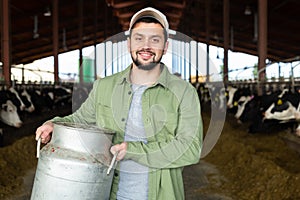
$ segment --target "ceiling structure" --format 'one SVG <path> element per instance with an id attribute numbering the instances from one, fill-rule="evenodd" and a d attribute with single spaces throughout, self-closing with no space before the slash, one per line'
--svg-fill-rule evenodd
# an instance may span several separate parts
<path id="1" fill-rule="evenodd" d="M 170 23 L 171 29 L 182 33 L 197 41 L 223 47 L 223 0 L 110 0 L 59 0 L 58 5 L 58 52 L 61 53 L 103 42 L 107 38 L 128 29 L 130 18 L 137 11 L 145 7 L 150 6 L 155 7 L 165 13 Z M 24 64 L 32 62 L 37 59 L 53 55 L 53 9 L 53 1 L 49 0 L 9 0 L 10 32 L 10 40 L 11 64 Z M 280 61 L 284 61 L 299 60 L 300 48 L 300 16 L 298 13 L 300 5 L 300 0 L 268 0 L 267 45 L 267 58 L 275 62 Z M 257 5 L 259 0 L 229 0 L 229 8 L 230 12 L 229 17 L 230 34 L 229 49 L 232 51 L 242 52 L 254 55 L 258 55 L 257 20 Z M 207 20 L 209 20 L 209 27 L 207 27 Z M 1 25 L 0 29 L 4 29 Z"/>

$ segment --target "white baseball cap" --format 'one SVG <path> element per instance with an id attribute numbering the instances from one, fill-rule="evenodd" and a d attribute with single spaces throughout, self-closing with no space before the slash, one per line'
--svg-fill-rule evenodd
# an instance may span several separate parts
<path id="1" fill-rule="evenodd" d="M 159 23 L 163 26 L 167 33 L 168 36 L 169 32 L 169 24 L 165 15 L 158 10 L 151 7 L 147 7 L 139 11 L 133 15 L 130 22 L 129 31 L 133 28 L 132 27 L 136 22 L 138 20 L 142 18 L 149 17 L 156 19 Z"/>

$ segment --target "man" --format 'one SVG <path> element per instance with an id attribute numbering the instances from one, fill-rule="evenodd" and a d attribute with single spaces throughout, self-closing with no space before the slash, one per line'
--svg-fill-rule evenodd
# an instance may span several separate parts
<path id="1" fill-rule="evenodd" d="M 43 143 L 47 143 L 50 139 L 53 128 L 53 122 L 59 121 L 95 124 L 101 127 L 116 131 L 111 149 L 112 155 L 117 153 L 118 166 L 115 171 L 110 198 L 119 200 L 132 199 L 136 200 L 153 199 L 157 200 L 184 199 L 184 191 L 182 175 L 183 167 L 189 165 L 197 163 L 200 158 L 202 143 L 202 122 L 200 110 L 200 105 L 196 91 L 192 85 L 171 74 L 161 60 L 168 47 L 168 32 L 169 26 L 166 17 L 158 10 L 151 8 L 145 8 L 136 13 L 132 18 L 130 23 L 128 43 L 128 49 L 131 55 L 133 63 L 123 71 L 96 81 L 88 98 L 76 112 L 63 118 L 57 117 L 39 127 L 36 132 L 36 139 L 41 138 Z"/>

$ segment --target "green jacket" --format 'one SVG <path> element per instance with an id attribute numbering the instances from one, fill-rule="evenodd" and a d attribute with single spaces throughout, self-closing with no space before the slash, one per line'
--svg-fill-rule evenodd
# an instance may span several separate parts
<path id="1" fill-rule="evenodd" d="M 152 86 L 146 89 L 142 98 L 142 112 L 144 125 L 147 138 L 147 144 L 140 142 L 128 142 L 128 147 L 126 155 L 124 159 L 131 159 L 139 163 L 149 167 L 149 190 L 148 194 L 149 200 L 177 200 L 184 199 L 184 190 L 182 174 L 183 167 L 189 165 L 194 164 L 199 162 L 201 152 L 203 131 L 199 100 L 195 89 L 192 85 L 173 75 L 172 75 L 164 65 L 161 74 L 157 82 Z M 120 143 L 124 141 L 124 132 L 130 104 L 133 93 L 130 86 L 129 77 L 131 66 L 123 71 L 95 81 L 93 88 L 87 99 L 77 111 L 71 115 L 61 118 L 54 118 L 53 121 L 64 121 L 96 124 L 101 127 L 116 131 L 113 141 L 114 144 Z M 116 199 L 116 195 L 118 188 L 118 170 L 115 171 L 110 199 Z"/>

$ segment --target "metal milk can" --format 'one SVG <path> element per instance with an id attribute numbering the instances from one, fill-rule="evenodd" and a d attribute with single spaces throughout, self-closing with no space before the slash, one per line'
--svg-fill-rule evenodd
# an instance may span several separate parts
<path id="1" fill-rule="evenodd" d="M 54 128 L 51 141 L 38 152 L 39 158 L 37 167 L 31 196 L 31 200 L 52 200 L 61 199 L 79 200 L 92 199 L 102 200 L 109 199 L 113 175 L 114 171 L 107 168 L 112 160 L 112 156 L 109 150 L 111 146 L 112 138 L 114 134 L 112 131 L 98 128 L 94 126 L 70 123 L 54 123 Z"/>

